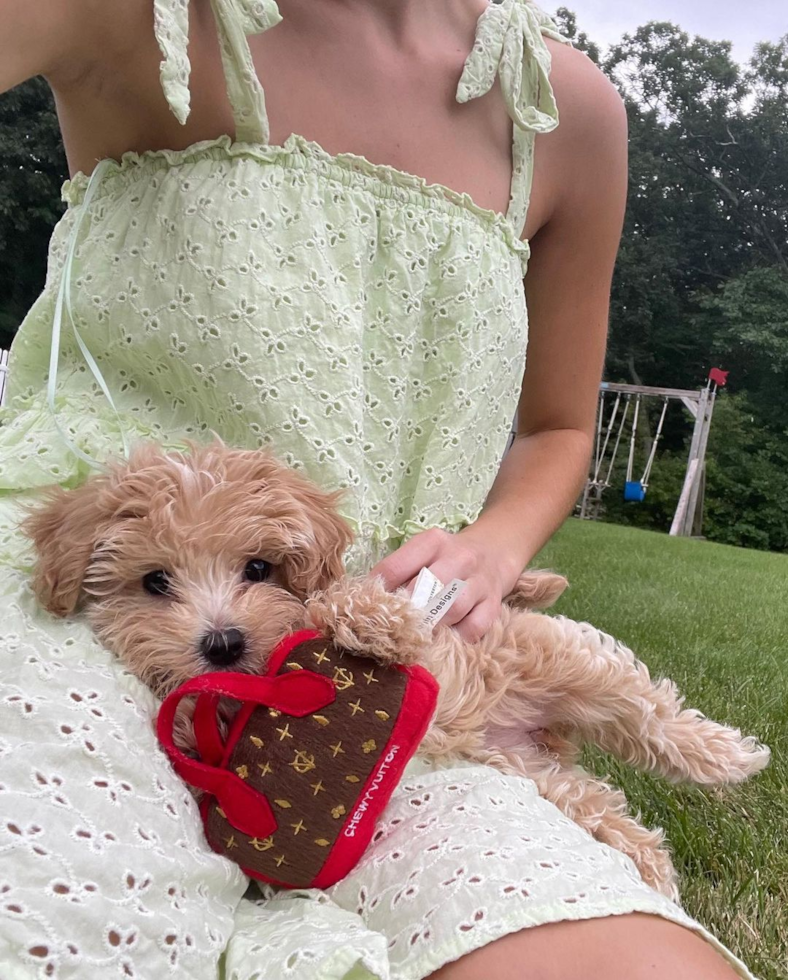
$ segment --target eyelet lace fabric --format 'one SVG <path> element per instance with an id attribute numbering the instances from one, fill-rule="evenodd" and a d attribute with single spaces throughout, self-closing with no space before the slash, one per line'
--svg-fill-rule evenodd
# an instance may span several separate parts
<path id="1" fill-rule="evenodd" d="M 479 209 L 468 197 L 350 154 L 332 156 L 295 135 L 282 147 L 268 146 L 264 94 L 254 73 L 245 35 L 273 28 L 280 18 L 274 0 L 212 0 L 237 133 L 182 150 L 132 154 L 105 164 L 85 208 L 87 179 L 79 175 L 63 188 L 69 208 L 52 236 L 46 287 L 14 340 L 6 406 L 0 415 L 0 970 L 3 980 L 165 980 L 414 980 L 508 932 L 549 921 L 643 911 L 665 916 L 710 936 L 675 906 L 645 887 L 625 857 L 596 843 L 537 795 L 533 783 L 462 763 L 442 768 L 412 761 L 359 868 L 328 892 L 252 893 L 238 868 L 206 847 L 195 804 L 155 744 L 153 697 L 96 643 L 80 619 L 56 620 L 38 607 L 28 585 L 32 557 L 17 525 L 39 488 L 50 484 L 77 485 L 90 471 L 74 446 L 95 460 L 120 451 L 124 441 L 153 438 L 171 448 L 218 434 L 230 444 L 269 448 L 329 489 L 345 488 L 344 510 L 358 537 L 349 562 L 358 571 L 425 526 L 458 529 L 478 516 L 503 452 L 524 368 L 527 320 L 522 284 L 529 246 L 520 240 L 530 189 L 533 137 L 557 124 L 544 36 L 559 37 L 552 23 L 522 0 L 503 0 L 485 10 L 456 95 L 461 102 L 482 95 L 498 77 L 514 124 L 512 200 L 506 216 Z M 189 116 L 188 0 L 153 0 L 164 94 L 181 122 Z M 67 266 L 72 274 L 51 404 L 46 393 L 57 298 Z M 92 355 L 114 403 L 109 405 L 71 329 L 72 322 Z M 726 953 L 742 977 L 752 976 Z"/>
<path id="2" fill-rule="evenodd" d="M 267 447 L 329 489 L 347 489 L 344 511 L 358 535 L 357 549 L 391 547 L 416 530 L 434 525 L 458 528 L 476 517 L 497 471 L 514 414 L 526 355 L 527 319 L 521 282 L 527 247 L 517 239 L 505 217 L 484 212 L 466 201 L 350 156 L 331 158 L 316 146 L 293 136 L 284 147 L 241 144 L 222 139 L 179 153 L 131 155 L 107 172 L 82 225 L 75 254 L 72 314 L 107 383 L 130 439 L 152 436 L 168 444 L 218 433 L 230 444 Z M 52 239 L 49 286 L 26 319 L 12 350 L 0 485 L 9 489 L 81 479 L 86 470 L 55 431 L 43 394 L 57 281 L 76 216 L 72 209 Z M 61 347 L 56 404 L 59 422 L 93 458 L 119 450 L 118 419 L 86 369 L 81 352 L 66 329 Z M 85 183 L 77 180 L 65 190 L 70 201 L 81 201 Z"/>
<path id="3" fill-rule="evenodd" d="M 151 723 L 157 705 L 150 692 L 116 665 L 81 623 L 56 621 L 40 614 L 23 573 L 7 568 L 8 545 L 18 546 L 17 535 L 8 525 L 14 511 L 0 500 L 0 545 L 4 562 L 0 675 L 0 975 L 6 980 L 34 978 L 110 978 L 216 977 L 218 959 L 235 931 L 235 913 L 247 884 L 239 869 L 212 852 L 204 840 L 196 804 L 157 749 Z"/>

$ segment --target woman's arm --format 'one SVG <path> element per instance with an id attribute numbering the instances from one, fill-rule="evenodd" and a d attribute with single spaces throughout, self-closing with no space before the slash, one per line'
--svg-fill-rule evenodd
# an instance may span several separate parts
<path id="1" fill-rule="evenodd" d="M 557 185 L 555 210 L 532 241 L 532 256 L 525 284 L 531 326 L 527 367 L 518 413 L 517 436 L 501 468 L 479 524 L 488 536 L 499 523 L 514 552 L 512 574 L 518 574 L 567 517 L 583 485 L 592 447 L 596 407 L 605 351 L 611 280 L 623 222 L 627 183 L 626 114 L 618 93 L 590 62 L 573 52 L 570 73 L 563 73 L 555 82 L 562 122 L 553 136 L 564 144 L 553 149 L 550 182 Z"/>
<path id="2" fill-rule="evenodd" d="M 54 76 L 63 71 L 79 71 L 79 65 L 73 62 L 74 53 L 79 50 L 82 39 L 88 34 L 96 16 L 100 16 L 96 0 L 0 0 L 0 94 L 36 75 Z"/>
<path id="3" fill-rule="evenodd" d="M 501 601 L 525 566 L 568 515 L 584 481 L 593 440 L 594 419 L 605 349 L 610 287 L 623 219 L 627 182 L 626 117 L 622 101 L 613 86 L 583 54 L 559 47 L 554 54 L 553 82 L 562 122 L 554 133 L 538 138 L 535 185 L 546 220 L 532 240 L 532 255 L 526 282 L 530 327 L 528 362 L 518 414 L 517 437 L 504 461 L 479 519 L 456 536 L 435 529 L 418 535 L 373 569 L 392 589 L 406 583 L 426 564 L 441 581 L 464 578 L 469 584 L 443 621 L 471 640 L 482 636 L 498 614 Z"/>

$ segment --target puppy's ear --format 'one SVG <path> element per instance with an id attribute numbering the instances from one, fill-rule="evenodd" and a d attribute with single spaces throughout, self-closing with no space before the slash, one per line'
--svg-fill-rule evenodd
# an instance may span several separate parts
<path id="1" fill-rule="evenodd" d="M 33 540 L 38 556 L 32 584 L 37 598 L 46 609 L 57 616 L 64 617 L 74 612 L 80 601 L 83 580 L 103 522 L 99 506 L 100 493 L 105 481 L 94 477 L 77 489 L 67 490 L 58 487 L 47 491 L 46 502 L 32 511 L 21 527 L 24 533 Z"/>
<path id="2" fill-rule="evenodd" d="M 262 495 L 261 515 L 279 524 L 288 553 L 284 563 L 288 588 L 301 598 L 324 589 L 344 573 L 343 554 L 353 539 L 349 527 L 336 510 L 342 494 L 322 491 L 313 483 L 263 450 L 228 449 L 218 441 L 193 453 L 197 469 L 220 473 L 226 482 Z"/>
<path id="3" fill-rule="evenodd" d="M 347 524 L 339 515 L 336 508 L 342 493 L 328 494 L 304 482 L 296 491 L 297 498 L 304 506 L 308 517 L 310 530 L 309 539 L 291 563 L 291 586 L 294 591 L 305 596 L 324 589 L 344 574 L 344 554 L 352 540 L 352 534 Z"/>
<path id="4" fill-rule="evenodd" d="M 568 586 L 568 581 L 562 576 L 548 571 L 534 570 L 528 570 L 521 575 L 515 584 L 510 594 L 505 600 L 506 604 L 515 608 L 534 609 L 546 608 L 554 604 Z"/>

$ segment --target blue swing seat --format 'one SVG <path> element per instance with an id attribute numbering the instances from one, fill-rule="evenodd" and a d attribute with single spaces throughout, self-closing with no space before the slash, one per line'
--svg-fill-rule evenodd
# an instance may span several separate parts
<path id="1" fill-rule="evenodd" d="M 624 501 L 641 502 L 644 500 L 646 493 L 646 489 L 640 481 L 626 481 L 624 489 Z"/>

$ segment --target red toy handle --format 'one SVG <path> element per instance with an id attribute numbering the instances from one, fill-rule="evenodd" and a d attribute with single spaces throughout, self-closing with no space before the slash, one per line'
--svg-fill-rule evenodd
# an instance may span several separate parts
<path id="1" fill-rule="evenodd" d="M 188 681 L 170 694 L 162 704 L 157 721 L 157 734 L 177 773 L 191 785 L 213 795 L 233 826 L 250 836 L 267 837 L 275 831 L 277 823 L 272 810 L 264 796 L 251 788 L 236 773 L 215 767 L 221 763 L 223 748 L 215 719 L 216 707 L 221 696 L 270 707 L 296 717 L 303 717 L 330 705 L 336 698 L 336 686 L 327 678 L 306 669 L 296 673 L 271 676 L 261 676 L 231 673 L 201 675 Z M 200 752 L 206 763 L 188 757 L 175 745 L 172 734 L 176 711 L 182 697 L 198 694 L 194 723 Z"/>

